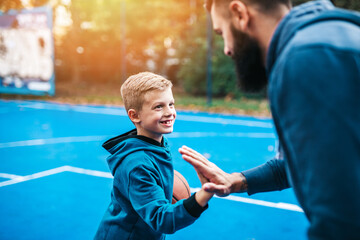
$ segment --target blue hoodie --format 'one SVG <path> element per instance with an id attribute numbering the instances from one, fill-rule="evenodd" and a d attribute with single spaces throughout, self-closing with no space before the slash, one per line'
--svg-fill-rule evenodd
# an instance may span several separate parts
<path id="1" fill-rule="evenodd" d="M 101 222 L 95 237 L 95 239 L 165 239 L 165 234 L 170 234 L 193 223 L 207 207 L 203 208 L 197 204 L 194 195 L 185 200 L 181 200 L 172 205 L 173 175 L 173 169 L 172 160 L 168 144 L 164 136 L 161 144 L 155 140 L 142 136 L 136 135 L 136 129 L 111 139 L 104 143 L 103 147 L 109 151 L 111 155 L 107 159 L 109 167 L 114 178 L 113 183 L 113 189 L 111 193 L 111 202 Z"/>
<path id="2" fill-rule="evenodd" d="M 291 185 L 301 206 L 310 222 L 308 233 L 309 239 L 360 239 L 360 73 L 360 17 L 359 13 L 337 9 L 328 0 L 322 0 L 307 3 L 294 8 L 279 24 L 271 41 L 267 57 L 267 71 L 269 79 L 269 98 L 271 110 L 280 142 L 286 157 L 282 160 L 273 159 L 260 167 L 243 172 L 248 181 L 250 194 L 258 192 L 283 189 Z"/>

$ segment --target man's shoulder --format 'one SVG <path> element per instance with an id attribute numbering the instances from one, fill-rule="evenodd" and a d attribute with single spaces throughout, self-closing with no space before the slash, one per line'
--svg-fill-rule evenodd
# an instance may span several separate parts
<path id="1" fill-rule="evenodd" d="M 293 50 L 301 50 L 309 48 L 328 48 L 334 50 L 351 50 L 360 51 L 359 41 L 360 31 L 360 26 L 350 22 L 335 20 L 325 21 L 317 22 L 299 30 L 297 32 L 294 36 L 289 43 L 289 47 Z"/>
<path id="2" fill-rule="evenodd" d="M 286 67 L 293 62 L 297 67 L 301 62 L 289 61 L 289 59 L 302 58 L 306 63 L 306 59 L 316 59 L 321 62 L 323 58 L 328 58 L 339 53 L 360 54 L 360 47 L 359 43 L 360 39 L 360 26 L 350 22 L 336 20 L 332 21 L 322 21 L 311 24 L 297 31 L 292 38 L 286 45 L 278 57 L 275 68 L 284 66 L 285 63 Z"/>

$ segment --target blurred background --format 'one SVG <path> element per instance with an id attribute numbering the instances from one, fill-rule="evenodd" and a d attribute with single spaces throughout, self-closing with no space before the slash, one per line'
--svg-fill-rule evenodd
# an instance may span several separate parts
<path id="1" fill-rule="evenodd" d="M 220 111 L 224 109 L 233 110 L 237 113 L 268 115 L 266 99 L 266 91 L 259 94 L 244 94 L 236 88 L 236 77 L 232 60 L 223 54 L 223 43 L 221 38 L 210 32 L 207 23 L 207 14 L 203 7 L 203 0 L 154 0 L 148 1 L 130 0 L 0 0 L 0 10 L 6 14 L 10 9 L 20 10 L 43 6 L 50 6 L 52 10 L 53 25 L 55 79 L 56 91 L 54 97 L 39 97 L 63 102 L 82 103 L 121 104 L 119 89 L 120 85 L 129 75 L 143 71 L 150 71 L 163 75 L 173 82 L 178 105 L 191 108 L 202 107 L 206 110 Z M 336 6 L 349 9 L 360 10 L 360 0 L 333 0 Z M 207 70 L 210 64 L 212 84 L 208 86 L 207 79 Z M 0 98 L 24 98 L 24 96 L 1 94 Z M 211 35 L 211 59 L 207 61 L 209 41 Z M 293 0 L 294 6 L 307 1 L 301 0 Z M 209 96 L 209 87 L 214 101 L 205 101 Z"/>

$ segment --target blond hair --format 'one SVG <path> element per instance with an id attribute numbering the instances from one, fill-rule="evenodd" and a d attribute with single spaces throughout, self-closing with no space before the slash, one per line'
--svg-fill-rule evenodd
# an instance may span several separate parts
<path id="1" fill-rule="evenodd" d="M 143 72 L 130 76 L 122 85 L 120 91 L 122 96 L 126 111 L 130 109 L 134 109 L 137 111 L 141 110 L 144 100 L 144 96 L 148 91 L 157 90 L 164 90 L 172 86 L 171 82 L 165 78 L 159 75 L 149 72 Z"/>

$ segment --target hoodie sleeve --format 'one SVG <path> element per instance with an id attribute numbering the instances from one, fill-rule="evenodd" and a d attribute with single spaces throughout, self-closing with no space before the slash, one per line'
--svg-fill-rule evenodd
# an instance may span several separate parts
<path id="1" fill-rule="evenodd" d="M 138 166 L 132 170 L 129 175 L 129 182 L 128 189 L 129 199 L 134 209 L 139 215 L 150 227 L 156 231 L 161 232 L 166 234 L 170 234 L 193 223 L 197 218 L 190 215 L 188 211 L 185 208 L 183 204 L 184 200 L 179 201 L 172 205 L 166 198 L 163 190 L 156 181 L 156 171 L 155 171 L 147 166 Z"/>
<path id="2" fill-rule="evenodd" d="M 289 188 L 289 184 L 287 178 L 285 167 L 285 160 L 275 158 L 259 166 L 242 172 L 245 177 L 248 184 L 248 194 L 250 195 L 261 192 L 266 192 L 270 191 L 281 190 Z"/>

